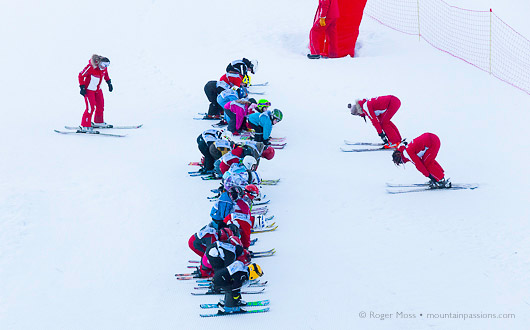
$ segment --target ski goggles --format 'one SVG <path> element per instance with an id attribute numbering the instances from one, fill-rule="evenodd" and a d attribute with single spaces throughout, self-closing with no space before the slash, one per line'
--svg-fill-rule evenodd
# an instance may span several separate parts
<path id="1" fill-rule="evenodd" d="M 99 68 L 102 69 L 103 69 L 107 68 L 110 64 L 110 62 L 100 62 L 99 64 Z"/>
<path id="2" fill-rule="evenodd" d="M 262 103 L 258 103 L 258 107 L 267 107 L 271 106 L 271 103 L 269 102 L 264 102 Z"/>

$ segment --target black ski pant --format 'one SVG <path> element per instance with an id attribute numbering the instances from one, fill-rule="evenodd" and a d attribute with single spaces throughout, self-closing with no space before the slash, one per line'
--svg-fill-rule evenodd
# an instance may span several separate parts
<path id="1" fill-rule="evenodd" d="M 210 153 L 209 148 L 211 143 L 212 144 L 214 143 L 212 142 L 208 143 L 203 139 L 202 135 L 203 134 L 199 135 L 197 139 L 198 147 L 201 153 L 203 154 L 204 158 L 204 166 L 205 170 L 213 170 L 214 166 L 214 159 Z"/>
<path id="2" fill-rule="evenodd" d="M 243 283 L 240 279 L 244 276 L 242 276 L 237 271 L 234 275 L 230 275 L 227 268 L 222 268 L 222 269 L 215 271 L 212 281 L 214 289 L 221 289 L 225 291 L 225 307 L 234 307 L 238 306 L 241 299 L 241 295 L 240 291 Z M 245 277 L 247 279 L 249 278 Z"/>
<path id="3" fill-rule="evenodd" d="M 255 125 L 249 121 L 248 123 L 249 123 L 252 129 L 254 129 L 255 133 L 254 134 L 254 141 L 259 142 L 264 142 L 263 137 L 263 127 L 258 125 Z"/>
<path id="4" fill-rule="evenodd" d="M 233 133 L 237 131 L 236 128 L 236 114 L 231 111 L 227 109 L 226 111 L 225 109 L 225 113 L 229 118 L 229 120 L 227 128 L 229 131 Z"/>
<path id="5" fill-rule="evenodd" d="M 220 115 L 223 109 L 222 108 L 217 102 L 217 97 L 220 92 L 218 88 L 216 87 L 217 83 L 217 81 L 208 81 L 204 87 L 204 90 L 207 97 L 210 102 L 208 113 L 208 115 L 213 116 Z"/>

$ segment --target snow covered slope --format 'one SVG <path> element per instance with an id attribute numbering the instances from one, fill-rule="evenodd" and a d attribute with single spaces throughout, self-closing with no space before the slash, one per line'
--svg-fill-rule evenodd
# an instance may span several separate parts
<path id="1" fill-rule="evenodd" d="M 529 196 L 529 96 L 409 36 L 391 31 L 370 20 L 362 21 L 357 58 L 309 61 L 304 56 L 316 1 L 241 1 L 196 3 L 177 1 L 95 1 L 85 3 L 57 0 L 46 2 L 32 0 L 4 3 L 0 18 L 4 80 L 0 80 L 2 111 L 0 131 L 0 329 L 232 329 L 236 327 L 267 329 L 525 329 L 529 322 Z M 218 183 L 188 177 L 188 162 L 201 159 L 194 140 L 211 123 L 190 119 L 209 105 L 202 89 L 206 82 L 221 77 L 228 62 L 243 57 L 260 59 L 260 68 L 253 81 L 269 81 L 265 96 L 286 115 L 274 129 L 273 136 L 288 136 L 288 146 L 271 161 L 259 165 L 264 178 L 282 178 L 281 185 L 263 188 L 272 201 L 270 208 L 280 226 L 275 233 L 260 234 L 256 249 L 277 248 L 277 256 L 259 261 L 270 284 L 264 297 L 271 299 L 271 312 L 260 315 L 245 315 L 212 320 L 199 319 L 199 303 L 216 302 L 216 297 L 191 297 L 192 283 L 178 283 L 172 274 L 186 270 L 187 260 L 194 256 L 187 246 L 188 238 L 208 221 L 211 203 L 205 198 Z M 426 132 L 436 133 L 443 141 L 438 159 L 453 182 L 481 184 L 475 191 L 438 191 L 394 196 L 385 193 L 385 182 L 406 183 L 426 181 L 412 165 L 396 169 L 388 153 L 353 154 L 339 152 L 343 140 L 379 141 L 372 126 L 350 115 L 346 105 L 355 98 L 390 94 L 398 95 L 403 105 L 393 121 L 408 140 Z M 105 91 L 106 121 L 118 124 L 145 124 L 122 139 L 57 135 L 52 129 L 79 124 L 84 106 L 76 76 L 94 52 L 109 57 L 114 92 Z M 510 12 L 519 31 L 528 36 L 530 25 L 521 16 L 528 3 L 516 0 L 495 12 L 510 24 Z M 456 319 L 424 317 L 429 313 L 513 313 L 516 319 Z M 479 10 L 490 4 L 468 0 L 454 5 Z M 398 312 L 416 315 L 409 319 L 396 318 Z"/>

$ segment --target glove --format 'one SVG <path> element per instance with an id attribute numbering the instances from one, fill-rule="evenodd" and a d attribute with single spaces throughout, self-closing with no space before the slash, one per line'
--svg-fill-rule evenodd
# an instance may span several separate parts
<path id="1" fill-rule="evenodd" d="M 325 26 L 326 25 L 325 21 L 325 17 L 321 18 L 320 17 L 319 23 L 321 27 Z"/>
<path id="2" fill-rule="evenodd" d="M 114 91 L 113 90 L 113 87 L 111 83 L 111 79 L 110 79 L 106 81 L 108 85 L 109 91 L 110 92 Z"/>
<path id="3" fill-rule="evenodd" d="M 379 135 L 384 143 L 387 144 L 389 142 L 387 137 L 385 133 L 383 132 L 382 131 Z"/>
<path id="4" fill-rule="evenodd" d="M 86 87 L 84 85 L 80 85 L 80 94 L 83 96 L 87 95 L 86 94 Z"/>

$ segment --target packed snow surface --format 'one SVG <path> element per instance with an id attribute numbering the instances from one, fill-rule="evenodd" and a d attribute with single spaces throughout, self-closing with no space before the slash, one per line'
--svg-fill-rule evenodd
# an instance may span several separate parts
<path id="1" fill-rule="evenodd" d="M 436 50 L 416 37 L 400 34 L 366 18 L 362 21 L 355 59 L 311 60 L 306 59 L 309 30 L 318 1 L 292 0 L 208 2 L 158 1 L 26 1 L 4 2 L 0 15 L 3 73 L 0 83 L 2 114 L 0 129 L 0 329 L 305 329 L 527 329 L 530 319 L 529 178 L 530 96 L 457 59 Z M 219 183 L 187 176 L 188 162 L 201 159 L 195 138 L 213 122 L 191 119 L 209 106 L 203 90 L 205 82 L 219 78 L 230 61 L 244 57 L 259 60 L 259 70 L 252 78 L 255 83 L 270 81 L 267 87 L 253 87 L 284 112 L 284 120 L 273 128 L 273 136 L 287 136 L 288 146 L 271 161 L 262 161 L 259 171 L 263 178 L 281 178 L 280 185 L 262 187 L 271 201 L 270 209 L 280 229 L 259 235 L 254 250 L 277 249 L 275 257 L 258 259 L 270 284 L 260 299 L 271 299 L 270 313 L 210 319 L 199 318 L 199 303 L 216 303 L 218 296 L 191 297 L 194 283 L 176 281 L 173 274 L 187 271 L 187 260 L 195 257 L 187 245 L 190 236 L 208 222 L 211 203 L 206 198 Z M 343 139 L 379 142 L 372 125 L 350 115 L 346 105 L 355 99 L 390 94 L 398 96 L 403 103 L 393 121 L 408 140 L 428 131 L 439 135 L 442 145 L 437 159 L 454 183 L 479 183 L 477 190 L 434 191 L 397 195 L 387 195 L 385 183 L 417 183 L 427 181 L 411 164 L 398 168 L 392 164 L 390 152 L 342 153 Z M 79 124 L 84 107 L 76 78 L 94 52 L 111 58 L 112 94 L 104 84 L 106 122 L 117 124 L 145 124 L 142 129 L 127 131 L 126 138 L 54 134 L 53 129 Z M 469 0 L 452 4 L 481 11 L 491 8 L 527 38 L 530 32 L 528 1 L 501 2 Z M 447 318 L 451 314 L 515 314 L 510 319 Z"/>

